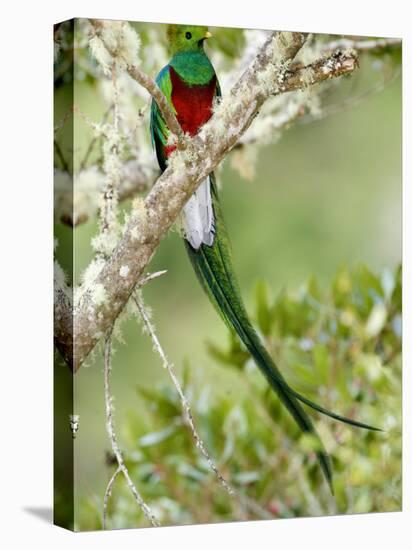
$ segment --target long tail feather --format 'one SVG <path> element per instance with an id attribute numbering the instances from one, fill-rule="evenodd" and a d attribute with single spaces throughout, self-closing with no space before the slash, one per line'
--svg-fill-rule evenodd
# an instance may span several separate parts
<path id="1" fill-rule="evenodd" d="M 302 431 L 313 435 L 320 441 L 311 420 L 295 397 L 290 392 L 286 391 L 284 384 L 280 383 L 269 366 L 271 360 L 266 351 L 260 343 L 257 336 L 252 327 L 239 318 L 236 305 L 229 297 L 230 293 L 227 286 L 228 280 L 222 280 L 222 271 L 226 268 L 221 262 L 221 257 L 213 255 L 213 249 L 217 243 L 212 247 L 202 246 L 197 252 L 188 244 L 189 254 L 197 274 L 200 280 L 222 315 L 230 327 L 234 328 L 255 359 L 268 381 L 290 413 Z M 332 490 L 332 472 L 329 457 L 323 449 L 317 452 L 319 462 L 326 479 Z M 219 275 L 215 276 L 217 271 Z"/>
<path id="2" fill-rule="evenodd" d="M 300 401 L 313 409 L 334 419 L 357 427 L 374 430 L 378 429 L 363 423 L 336 414 L 302 396 L 289 386 L 259 338 L 250 321 L 242 301 L 233 268 L 229 240 L 221 213 L 213 173 L 211 178 L 214 218 L 215 216 L 215 238 L 212 246 L 202 245 L 196 251 L 186 239 L 186 246 L 190 260 L 205 291 L 230 329 L 234 329 L 255 360 L 258 366 L 279 398 L 288 410 L 301 430 L 314 436 L 319 442 L 320 449 L 317 453 L 320 466 L 332 491 L 332 471 L 329 458 L 323 446 L 310 418 L 301 406 Z"/>
<path id="3" fill-rule="evenodd" d="M 288 391 L 293 395 L 300 401 L 314 410 L 324 415 L 343 423 L 356 427 L 373 431 L 383 431 L 382 429 L 370 425 L 338 414 L 331 411 L 317 404 L 305 397 L 300 394 L 288 386 Z"/>

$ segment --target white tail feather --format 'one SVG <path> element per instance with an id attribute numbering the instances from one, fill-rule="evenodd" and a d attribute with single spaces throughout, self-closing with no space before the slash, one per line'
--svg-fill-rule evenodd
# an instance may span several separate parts
<path id="1" fill-rule="evenodd" d="M 211 188 L 210 177 L 207 177 L 200 185 L 184 207 L 183 212 L 183 228 L 185 237 L 194 249 L 198 249 L 203 244 L 212 245 L 214 238 L 214 221 L 211 194 Z"/>

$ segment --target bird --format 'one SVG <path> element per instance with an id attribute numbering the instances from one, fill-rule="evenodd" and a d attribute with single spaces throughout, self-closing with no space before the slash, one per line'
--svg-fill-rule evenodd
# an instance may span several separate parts
<path id="1" fill-rule="evenodd" d="M 302 432 L 315 438 L 317 459 L 332 493 L 333 489 L 333 475 L 330 457 L 326 451 L 311 418 L 302 405 L 307 406 L 338 421 L 360 428 L 376 431 L 380 429 L 333 412 L 310 400 L 293 389 L 287 382 L 253 326 L 245 308 L 233 265 L 231 246 L 219 199 L 215 175 L 212 171 L 199 185 L 183 208 L 181 218 L 183 238 L 189 258 L 203 289 L 229 329 L 236 332 L 269 384 L 288 411 Z M 194 137 L 212 115 L 215 103 L 222 95 L 217 75 L 204 47 L 205 41 L 212 36 L 206 26 L 174 25 L 167 26 L 167 36 L 171 60 L 161 70 L 156 78 L 156 83 L 164 95 L 183 132 Z M 152 143 L 162 172 L 167 168 L 168 160 L 177 147 L 170 139 L 171 133 L 156 102 L 152 98 L 150 118 L 150 130 Z"/>

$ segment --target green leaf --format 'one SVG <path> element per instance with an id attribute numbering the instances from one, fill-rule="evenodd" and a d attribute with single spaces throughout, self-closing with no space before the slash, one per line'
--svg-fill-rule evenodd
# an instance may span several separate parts
<path id="1" fill-rule="evenodd" d="M 321 450 L 322 450 L 322 445 L 319 439 L 312 435 L 306 434 L 305 434 L 300 437 L 300 444 L 302 448 L 305 452 L 315 452 Z"/>
<path id="2" fill-rule="evenodd" d="M 245 471 L 235 474 L 234 479 L 238 484 L 243 485 L 249 485 L 257 481 L 261 478 L 261 474 L 257 471 Z"/>
<path id="3" fill-rule="evenodd" d="M 206 342 L 207 350 L 210 355 L 219 363 L 226 366 L 234 367 L 237 369 L 243 369 L 250 355 L 242 346 L 236 334 L 230 332 L 230 345 L 229 350 L 225 350 L 211 342 Z"/>
<path id="4" fill-rule="evenodd" d="M 154 445 L 164 441 L 168 438 L 175 433 L 177 428 L 176 425 L 171 425 L 159 431 L 146 434 L 139 439 L 139 445 L 142 447 L 146 447 Z"/>
<path id="5" fill-rule="evenodd" d="M 184 476 L 193 480 L 200 481 L 200 482 L 204 480 L 208 475 L 208 473 L 206 473 L 192 466 L 185 462 L 181 462 L 178 467 L 178 471 L 180 475 Z"/>

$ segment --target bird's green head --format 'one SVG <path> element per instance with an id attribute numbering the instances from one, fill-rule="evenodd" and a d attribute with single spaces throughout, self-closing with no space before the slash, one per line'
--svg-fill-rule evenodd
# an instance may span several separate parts
<path id="1" fill-rule="evenodd" d="M 167 33 L 170 53 L 173 55 L 182 52 L 195 52 L 203 49 L 203 44 L 204 40 L 212 36 L 207 27 L 203 26 L 177 25 L 168 25 Z"/>

